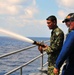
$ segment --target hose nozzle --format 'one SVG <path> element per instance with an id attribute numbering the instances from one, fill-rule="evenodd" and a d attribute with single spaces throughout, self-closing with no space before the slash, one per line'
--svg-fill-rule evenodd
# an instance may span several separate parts
<path id="1" fill-rule="evenodd" d="M 44 47 L 46 46 L 42 43 L 44 42 L 40 42 L 34 41 L 33 45 L 34 43 L 35 45 Z"/>

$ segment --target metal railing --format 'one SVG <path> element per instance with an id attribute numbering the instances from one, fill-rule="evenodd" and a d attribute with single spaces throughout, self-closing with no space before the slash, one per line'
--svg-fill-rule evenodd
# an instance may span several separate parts
<path id="1" fill-rule="evenodd" d="M 18 71 L 16 70 L 20 70 L 20 75 L 22 75 L 22 68 L 26 66 L 32 62 L 36 60 L 41 57 L 41 69 L 43 69 L 43 67 L 48 63 L 47 61 L 44 65 L 43 62 L 43 56 L 47 53 L 45 52 L 32 59 L 26 63 L 20 66 L 19 66 L 16 68 L 4 74 L 4 75 L 8 75 L 13 74 L 11 73 Z M 27 50 L 32 48 L 36 47 L 36 45 L 32 45 L 32 46 L 25 47 L 25 49 L 21 49 L 21 50 L 11 52 L 0 56 L 0 59 L 11 55 L 14 54 Z M 48 43 L 50 41 L 48 40 L 46 41 L 44 41 L 44 43 Z"/>

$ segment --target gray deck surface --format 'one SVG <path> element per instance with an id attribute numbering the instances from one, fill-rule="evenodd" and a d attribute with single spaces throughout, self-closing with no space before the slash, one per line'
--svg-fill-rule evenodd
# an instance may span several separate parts
<path id="1" fill-rule="evenodd" d="M 48 75 L 44 73 L 30 73 L 32 74 L 28 74 L 31 75 Z"/>
<path id="2" fill-rule="evenodd" d="M 38 73 L 32 73 L 28 75 L 47 75 L 46 71 L 47 71 L 45 67 L 43 70 Z M 61 70 L 60 73 L 59 75 L 61 75 Z"/>
<path id="3" fill-rule="evenodd" d="M 45 73 L 47 70 L 46 66 L 45 68 L 44 66 L 43 70 L 38 73 L 32 73 L 28 75 L 48 75 Z M 60 73 L 59 75 L 61 75 L 62 69 L 65 64 L 66 63 L 64 63 L 61 68 Z"/>
<path id="4" fill-rule="evenodd" d="M 48 75 L 46 74 L 47 70 L 47 67 L 45 67 L 38 73 L 32 73 L 28 75 Z"/>

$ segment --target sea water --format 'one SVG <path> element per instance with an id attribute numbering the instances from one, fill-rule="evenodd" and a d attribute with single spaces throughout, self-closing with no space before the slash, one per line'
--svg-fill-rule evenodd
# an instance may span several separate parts
<path id="1" fill-rule="evenodd" d="M 38 48 L 34 48 L 29 50 L 23 51 L 19 53 L 14 54 L 0 59 L 0 75 L 3 75 L 13 69 L 27 62 L 33 58 L 39 55 L 41 53 L 36 49 Z M 10 53 L 10 52 L 19 50 L 24 49 L 24 48 L 29 46 L 33 44 L 29 43 L 18 40 L 8 37 L 0 37 L 0 55 L 7 54 L 5 53 Z M 34 63 L 30 64 L 27 66 L 23 68 L 23 75 L 28 75 L 33 72 L 37 72 L 37 68 L 41 66 L 38 65 L 40 64 L 39 60 L 36 60 Z M 41 37 L 42 38 L 36 37 L 28 37 L 31 39 L 37 41 L 42 41 L 49 40 L 49 38 L 45 38 Z M 20 73 L 19 69 L 18 71 L 10 75 L 20 75 L 19 71 Z M 47 61 L 47 59 L 44 60 Z"/>

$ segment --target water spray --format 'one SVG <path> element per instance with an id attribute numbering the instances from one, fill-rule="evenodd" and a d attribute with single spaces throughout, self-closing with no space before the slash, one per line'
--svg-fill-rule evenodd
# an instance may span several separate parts
<path id="1" fill-rule="evenodd" d="M 24 41 L 29 43 L 36 44 L 34 45 L 45 47 L 45 45 L 43 43 L 35 41 L 26 37 L 20 35 L 9 31 L 4 29 L 0 28 L 0 32 L 8 35 L 11 37 L 16 38 L 16 39 Z"/>

